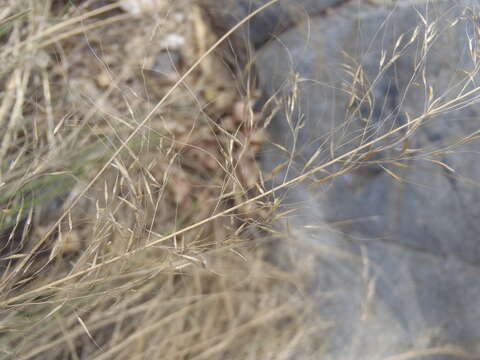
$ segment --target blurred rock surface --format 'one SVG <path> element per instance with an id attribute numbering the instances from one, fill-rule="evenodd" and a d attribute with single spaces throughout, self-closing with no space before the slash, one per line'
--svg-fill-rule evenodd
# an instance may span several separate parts
<path id="1" fill-rule="evenodd" d="M 456 359 L 466 355 L 460 352 L 425 351 L 453 344 L 476 355 L 480 355 L 480 220 L 480 170 L 478 132 L 480 121 L 478 58 L 480 26 L 478 20 L 479 4 L 471 0 L 373 2 L 369 1 L 285 1 L 280 2 L 251 21 L 243 33 L 258 50 L 256 68 L 266 99 L 274 96 L 281 105 L 269 129 L 272 141 L 289 150 L 289 155 L 274 146 L 264 147 L 262 161 L 266 172 L 291 159 L 288 169 L 275 176 L 273 186 L 304 173 L 306 164 L 311 168 L 345 156 L 324 170 L 343 173 L 321 186 L 310 187 L 315 178 L 276 194 L 284 197 L 284 209 L 297 208 L 296 212 L 285 220 L 293 236 L 321 250 L 307 254 L 299 252 L 299 257 L 314 256 L 317 264 L 314 292 L 318 293 L 319 317 L 326 315 L 337 325 L 331 333 L 330 352 L 333 358 L 378 359 L 404 351 L 425 350 L 422 359 Z M 218 28 L 228 28 L 265 1 L 231 1 L 228 5 L 210 7 Z M 291 28 L 272 39 L 274 31 Z M 365 144 L 382 136 L 386 137 L 369 146 Z M 310 16 L 299 19 L 299 9 Z M 403 128 L 390 136 L 384 135 L 399 127 Z M 359 146 L 361 151 L 344 156 Z M 314 174 L 319 180 L 326 172 Z"/>

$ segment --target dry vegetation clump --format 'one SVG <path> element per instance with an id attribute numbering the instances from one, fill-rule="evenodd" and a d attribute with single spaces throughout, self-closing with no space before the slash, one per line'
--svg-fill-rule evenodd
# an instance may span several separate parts
<path id="1" fill-rule="evenodd" d="M 255 155 L 264 139 L 261 121 L 249 107 L 255 95 L 240 87 L 220 59 L 209 56 L 175 91 L 169 93 L 180 77 L 215 40 L 195 7 L 187 1 L 172 3 L 162 9 L 138 15 L 124 11 L 116 1 L 5 1 L 0 12 L 1 49 L 0 158 L 1 305 L 0 350 L 1 359 L 130 359 L 143 358 L 182 359 L 263 357 L 278 347 L 298 343 L 304 309 L 280 292 L 276 296 L 270 291 L 279 285 L 293 287 L 295 277 L 263 261 L 264 254 L 253 241 L 269 236 L 268 220 L 273 209 L 266 200 L 241 204 L 263 190 Z"/>
<path id="2" fill-rule="evenodd" d="M 304 354 L 323 354 L 328 344 L 324 333 L 336 325 L 309 318 L 315 306 L 304 287 L 314 270 L 312 259 L 304 255 L 300 265 L 290 253 L 281 253 L 282 261 L 271 261 L 273 249 L 262 245 L 283 239 L 294 241 L 271 224 L 297 209 L 279 210 L 280 200 L 274 196 L 275 191 L 308 179 L 317 184 L 373 164 L 401 182 L 397 169 L 408 168 L 414 159 L 422 159 L 450 172 L 448 165 L 434 157 L 452 148 L 411 149 L 409 138 L 428 117 L 479 102 L 476 89 L 454 99 L 429 99 L 425 113 L 379 135 L 369 131 L 369 119 L 361 119 L 365 124 L 353 141 L 353 149 L 321 164 L 319 151 L 304 161 L 303 171 L 272 190 L 267 190 L 267 176 L 261 173 L 255 158 L 266 138 L 264 129 L 269 121 L 253 111 L 252 104 L 259 95 L 248 80 L 240 79 L 217 55 L 203 56 L 217 40 L 192 0 L 143 2 L 145 8 L 130 8 L 127 1 L 82 0 L 6 0 L 0 11 L 0 235 L 0 359 L 287 359 Z M 371 84 L 362 83 L 361 67 L 344 66 L 353 79 L 344 89 L 352 96 L 351 117 L 346 119 L 347 128 L 370 100 Z M 286 151 L 287 162 L 272 170 L 275 174 L 295 166 L 295 149 Z M 295 94 L 282 100 L 293 113 L 297 99 Z M 453 145 L 462 145 L 477 138 L 476 132 Z M 378 160 L 375 154 L 390 149 L 392 156 Z M 381 73 L 396 61 L 383 58 Z M 305 230 L 317 230 L 324 225 L 314 224 Z M 301 125 L 289 124 L 295 134 Z M 302 255 L 322 249 L 303 249 Z M 296 243 L 295 248 L 310 246 Z"/>

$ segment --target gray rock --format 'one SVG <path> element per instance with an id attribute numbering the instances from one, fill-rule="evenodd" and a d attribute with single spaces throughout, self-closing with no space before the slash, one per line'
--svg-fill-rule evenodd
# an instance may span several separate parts
<path id="1" fill-rule="evenodd" d="M 297 23 L 313 15 L 319 14 L 327 9 L 345 2 L 349 0 L 310 0 L 290 1 L 281 0 L 258 14 L 245 26 L 238 32 L 245 38 L 252 43 L 254 47 L 258 48 L 277 34 Z M 233 1 L 199 0 L 210 16 L 212 22 L 217 28 L 218 32 L 225 32 L 234 26 L 245 17 L 268 2 L 264 0 L 247 0 Z"/>
<path id="2" fill-rule="evenodd" d="M 312 186 L 325 172 L 312 173 L 308 180 L 277 192 L 283 199 L 283 207 L 299 209 L 284 220 L 290 230 L 289 236 L 317 251 L 299 252 L 299 257 L 313 256 L 316 264 L 311 292 L 318 297 L 318 313 L 336 324 L 330 334 L 329 353 L 332 358 L 382 359 L 400 352 L 454 344 L 480 358 L 480 161 L 480 144 L 475 135 L 480 127 L 479 81 L 480 25 L 478 18 L 480 6 L 476 0 L 396 1 L 392 6 L 373 1 L 325 2 L 284 0 L 282 10 L 293 4 L 317 15 L 320 6 L 343 5 L 292 28 L 258 50 L 256 65 L 261 86 L 277 114 L 270 125 L 271 140 L 290 150 L 288 155 L 273 146 L 267 146 L 262 153 L 263 168 L 268 172 L 283 162 L 290 162 L 285 171 L 274 177 L 272 187 L 340 157 L 324 170 L 330 173 L 341 171 L 340 176 L 318 186 Z M 250 25 L 253 45 L 263 43 L 271 35 L 274 21 L 290 25 L 281 10 L 275 15 L 276 10 L 266 14 L 268 26 L 258 20 Z M 454 359 L 462 357 L 451 355 L 426 355 L 415 359 Z M 237 1 L 234 9 L 244 15 L 248 1 Z M 390 130 L 403 128 L 387 137 Z"/>
<path id="3" fill-rule="evenodd" d="M 347 158 L 354 167 L 322 188 L 301 185 L 285 194 L 284 207 L 302 205 L 290 223 L 299 238 L 330 247 L 327 264 L 318 256 L 318 290 L 334 288 L 337 295 L 329 312 L 342 323 L 337 333 L 337 351 L 344 351 L 359 333 L 368 332 L 370 336 L 362 338 L 364 354 L 356 353 L 356 358 L 377 358 L 403 348 L 415 348 L 420 337 L 428 338 L 427 346 L 455 343 L 470 349 L 480 338 L 480 269 L 479 216 L 480 144 L 475 142 L 451 147 L 477 130 L 480 124 L 480 106 L 476 104 L 478 93 L 462 98 L 476 87 L 480 79 L 470 46 L 478 52 L 478 27 L 472 15 L 479 9 L 473 1 L 437 1 L 427 5 L 418 3 L 414 6 L 404 3 L 394 8 L 350 5 L 329 16 L 292 29 L 260 51 L 257 66 L 263 89 L 284 104 L 271 126 L 273 140 L 292 151 L 293 162 L 288 171 L 278 177 L 276 184 L 301 174 L 306 161 L 320 151 L 314 165 L 325 163 L 385 134 L 390 130 L 428 114 L 415 132 L 402 131 L 359 152 L 375 151 L 373 158 L 379 163 L 362 165 L 358 154 Z M 367 324 L 362 319 L 362 305 L 372 283 L 376 284 L 375 302 L 379 308 Z M 264 164 L 267 169 L 289 159 L 279 151 L 265 150 Z M 306 225 L 334 224 L 346 220 L 346 226 L 331 226 L 338 234 L 303 231 Z M 352 263 L 331 255 L 339 251 L 358 259 Z M 402 153 L 403 146 L 425 149 L 417 154 Z M 348 165 L 339 162 L 328 168 L 331 172 L 344 169 Z M 391 335 L 383 345 L 374 340 L 387 333 Z M 362 278 L 366 261 L 371 268 L 369 278 Z M 454 173 L 430 160 L 442 162 L 455 169 Z M 392 161 L 401 162 L 409 167 L 391 165 Z M 297 104 L 292 111 L 288 106 L 292 99 Z M 428 99 L 431 86 L 434 98 Z M 390 174 L 379 166 L 390 169 Z"/>

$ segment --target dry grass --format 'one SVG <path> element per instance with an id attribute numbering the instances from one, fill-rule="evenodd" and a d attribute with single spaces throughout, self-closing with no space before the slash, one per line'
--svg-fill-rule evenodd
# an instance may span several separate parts
<path id="1" fill-rule="evenodd" d="M 264 123 L 249 106 L 256 96 L 254 89 L 243 88 L 219 58 L 208 55 L 219 45 L 198 11 L 182 12 L 188 0 L 169 6 L 164 12 L 137 17 L 121 11 L 116 2 L 10 0 L 0 11 L 1 75 L 0 132 L 0 229 L 2 236 L 0 294 L 0 359 L 287 359 L 299 353 L 321 355 L 327 343 L 323 334 L 335 324 L 308 321 L 313 306 L 304 288 L 313 266 L 307 257 L 300 267 L 286 260 L 281 267 L 270 261 L 272 248 L 264 245 L 281 236 L 271 224 L 283 214 L 276 214 L 280 200 L 273 196 L 277 191 L 324 173 L 331 165 L 342 163 L 342 169 L 314 181 L 321 183 L 367 163 L 374 152 L 401 147 L 402 151 L 392 159 L 382 159 L 384 170 L 396 178 L 394 167 L 422 157 L 445 169 L 449 166 L 434 159 L 436 153 L 407 148 L 407 140 L 427 117 L 478 101 L 477 88 L 446 102 L 430 101 L 423 115 L 374 139 L 362 134 L 358 147 L 317 166 L 315 157 L 308 161 L 302 174 L 268 190 L 254 157 L 265 140 Z M 166 75 L 157 73 L 155 59 L 162 55 L 174 59 L 178 56 L 177 68 Z M 177 49 L 157 47 L 172 32 L 186 42 Z M 356 112 L 368 98 L 356 98 Z M 292 155 L 284 166 L 291 167 Z"/>

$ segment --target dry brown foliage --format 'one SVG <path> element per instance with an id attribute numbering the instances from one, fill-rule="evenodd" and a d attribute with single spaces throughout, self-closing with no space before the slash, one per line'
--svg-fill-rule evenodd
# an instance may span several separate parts
<path id="1" fill-rule="evenodd" d="M 212 54 L 222 40 L 213 35 L 198 9 L 188 0 L 172 3 L 159 11 L 134 15 L 123 10 L 117 1 L 5 0 L 0 12 L 0 89 L 0 225 L 2 249 L 0 255 L 0 359 L 287 359 L 298 353 L 321 354 L 326 345 L 323 333 L 335 324 L 308 322 L 312 307 L 304 286 L 313 266 L 308 257 L 298 267 L 286 253 L 282 262 L 272 261 L 272 241 L 288 240 L 271 223 L 283 215 L 275 212 L 279 205 L 275 191 L 320 174 L 333 163 L 345 163 L 344 169 L 316 180 L 322 183 L 367 161 L 372 147 L 394 137 L 391 147 L 402 142 L 428 114 L 392 131 L 320 166 L 308 161 L 302 175 L 267 191 L 255 157 L 265 139 L 265 120 L 251 108 L 257 94 L 254 89 L 243 87 L 229 67 Z M 394 158 L 391 163 L 401 166 L 403 158 Z M 430 111 L 448 110 L 448 104 Z M 402 156 L 411 156 L 407 145 Z"/>

